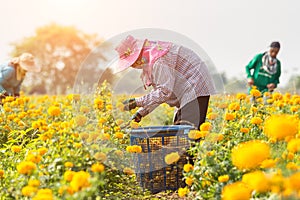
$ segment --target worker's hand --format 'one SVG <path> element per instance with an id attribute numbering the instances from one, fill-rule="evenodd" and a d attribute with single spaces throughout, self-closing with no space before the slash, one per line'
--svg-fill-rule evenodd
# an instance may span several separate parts
<path id="1" fill-rule="evenodd" d="M 138 113 L 136 113 L 132 116 L 131 120 L 134 120 L 136 122 L 140 122 L 142 118 L 143 117 L 139 114 L 141 113 L 136 112 Z"/>
<path id="2" fill-rule="evenodd" d="M 136 103 L 135 98 L 130 98 L 132 99 L 128 99 L 122 102 L 124 106 L 124 110 L 127 111 L 134 109 L 137 107 Z"/>
<path id="3" fill-rule="evenodd" d="M 249 86 L 251 86 L 255 83 L 254 82 L 253 78 L 248 78 L 248 80 L 247 81 Z"/>
<path id="4" fill-rule="evenodd" d="M 268 91 L 273 91 L 275 88 L 276 87 L 275 84 L 271 83 L 267 85 L 267 88 L 270 90 Z"/>

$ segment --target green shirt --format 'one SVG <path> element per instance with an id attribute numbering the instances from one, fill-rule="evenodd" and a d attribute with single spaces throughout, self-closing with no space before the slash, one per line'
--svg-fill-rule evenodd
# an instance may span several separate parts
<path id="1" fill-rule="evenodd" d="M 271 83 L 275 84 L 275 86 L 276 88 L 279 83 L 279 78 L 281 74 L 281 64 L 279 60 L 277 58 L 277 71 L 275 74 L 271 74 L 266 71 L 262 68 L 263 65 L 262 58 L 264 54 L 265 53 L 260 53 L 262 54 L 257 54 L 249 63 L 246 67 L 247 78 L 253 78 L 254 82 L 254 85 L 258 87 L 263 89 L 267 88 L 267 85 Z M 254 72 L 252 74 L 251 71 L 253 68 Z"/>

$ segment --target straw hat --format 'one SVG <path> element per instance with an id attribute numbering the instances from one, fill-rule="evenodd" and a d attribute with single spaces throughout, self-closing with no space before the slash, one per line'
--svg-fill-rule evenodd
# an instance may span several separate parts
<path id="1" fill-rule="evenodd" d="M 23 53 L 22 55 L 18 57 L 18 62 L 17 62 L 20 66 L 20 67 L 29 72 L 40 72 L 41 69 L 35 64 L 34 57 L 32 54 L 28 53 Z"/>
<path id="2" fill-rule="evenodd" d="M 130 67 L 138 58 L 142 50 L 145 40 L 146 39 L 142 40 L 137 39 L 130 35 L 128 35 L 115 49 L 118 53 L 119 54 L 119 58 L 117 62 L 114 63 L 114 67 L 115 67 L 117 72 L 120 72 Z"/>

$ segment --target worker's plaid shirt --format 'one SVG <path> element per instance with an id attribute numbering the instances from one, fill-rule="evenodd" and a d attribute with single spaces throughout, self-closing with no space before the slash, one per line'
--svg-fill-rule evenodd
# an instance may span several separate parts
<path id="1" fill-rule="evenodd" d="M 141 107 L 138 111 L 143 117 L 152 111 L 158 106 L 163 103 L 180 108 L 200 96 L 208 96 L 216 93 L 215 87 L 206 65 L 197 54 L 196 54 L 191 50 L 187 48 L 173 44 L 168 53 L 157 60 L 153 66 L 152 78 L 153 82 L 153 90 L 148 94 L 136 99 L 137 106 Z"/>

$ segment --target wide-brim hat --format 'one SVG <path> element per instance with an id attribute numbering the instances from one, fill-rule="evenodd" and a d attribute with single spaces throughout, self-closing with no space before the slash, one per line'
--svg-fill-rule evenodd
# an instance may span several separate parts
<path id="1" fill-rule="evenodd" d="M 138 58 L 142 50 L 143 46 L 145 42 L 145 38 L 144 40 L 137 39 L 130 35 L 128 35 L 125 39 L 120 42 L 120 43 L 115 49 L 117 52 L 119 56 L 118 61 L 117 61 L 113 63 L 113 67 L 115 72 L 120 72 L 128 68 L 133 64 L 135 63 L 135 62 Z"/>
<path id="2" fill-rule="evenodd" d="M 28 53 L 23 53 L 20 57 L 19 55 L 18 65 L 19 63 L 20 67 L 29 72 L 39 72 L 41 71 L 40 67 L 36 65 L 34 58 L 34 56 L 32 54 Z"/>

